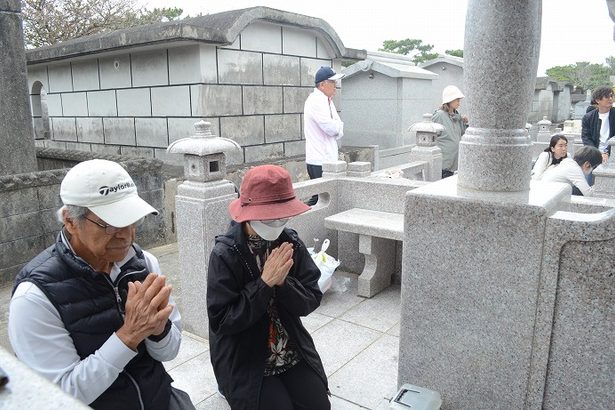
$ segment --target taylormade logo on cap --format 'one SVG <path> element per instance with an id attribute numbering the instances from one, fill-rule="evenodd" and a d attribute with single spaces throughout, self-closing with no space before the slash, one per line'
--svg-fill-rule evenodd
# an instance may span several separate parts
<path id="1" fill-rule="evenodd" d="M 105 196 L 109 194 L 109 193 L 113 193 L 126 189 L 130 188 L 135 187 L 135 184 L 130 181 L 125 183 L 121 183 L 117 185 L 112 187 L 106 186 L 101 186 L 98 191 L 101 195 Z"/>
<path id="2" fill-rule="evenodd" d="M 130 176 L 122 166 L 114 162 L 105 160 L 96 159 L 82 162 L 76 165 L 68 172 L 61 185 L 61 198 L 65 204 L 89 207 L 112 203 L 128 196 L 137 196 L 137 188 L 134 182 Z"/>
<path id="3" fill-rule="evenodd" d="M 159 214 L 154 208 L 138 196 L 136 185 L 126 170 L 119 164 L 112 161 L 100 159 L 94 159 L 79 163 L 69 170 L 63 180 L 60 187 L 60 196 L 64 205 L 73 205 L 87 208 L 106 223 L 116 227 L 125 227 L 150 214 Z"/>

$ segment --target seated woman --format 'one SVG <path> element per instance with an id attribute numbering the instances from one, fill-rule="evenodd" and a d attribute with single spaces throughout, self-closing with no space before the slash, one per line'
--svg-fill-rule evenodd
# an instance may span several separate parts
<path id="1" fill-rule="evenodd" d="M 229 204 L 229 211 L 233 221 L 227 233 L 216 238 L 216 243 L 210 256 L 207 283 L 207 308 L 210 331 L 209 339 L 211 360 L 220 391 L 233 409 L 299 409 L 330 410 L 327 380 L 321 360 L 310 335 L 301 323 L 300 317 L 308 315 L 319 306 L 322 296 L 318 286 L 320 272 L 295 231 L 285 227 L 290 218 L 307 211 L 311 208 L 297 199 L 288 172 L 279 166 L 265 165 L 252 168 L 245 175 L 240 188 L 240 197 Z"/>
<path id="2" fill-rule="evenodd" d="M 540 154 L 535 163 L 531 173 L 531 178 L 534 180 L 540 180 L 544 172 L 550 167 L 558 165 L 563 159 L 567 157 L 567 148 L 568 140 L 562 133 L 557 133 L 552 135 L 549 146 Z"/>
<path id="3" fill-rule="evenodd" d="M 573 194 L 578 195 L 591 196 L 593 192 L 593 188 L 588 185 L 586 176 L 590 174 L 596 167 L 602 163 L 602 154 L 598 149 L 592 146 L 584 146 L 575 151 L 574 160 L 565 157 L 558 166 L 551 167 L 544 172 L 541 180 L 548 182 L 562 182 L 569 183 L 573 188 Z"/>

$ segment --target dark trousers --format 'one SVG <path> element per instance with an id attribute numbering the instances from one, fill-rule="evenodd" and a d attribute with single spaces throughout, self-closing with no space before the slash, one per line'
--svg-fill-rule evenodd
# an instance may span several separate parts
<path id="1" fill-rule="evenodd" d="M 322 176 L 322 166 L 316 165 L 306 164 L 307 166 L 308 176 L 309 174 L 310 179 L 314 179 L 321 178 Z M 316 204 L 318 200 L 318 195 L 313 195 L 306 203 L 307 205 L 312 206 Z"/>
<path id="2" fill-rule="evenodd" d="M 442 172 L 442 179 L 449 177 L 454 175 L 454 171 L 453 173 L 452 171 L 443 169 Z"/>
<path id="3" fill-rule="evenodd" d="M 300 362 L 282 374 L 264 377 L 261 389 L 260 396 L 259 410 L 330 410 L 331 407 L 325 386 L 321 378 L 305 363 L 305 359 Z"/>
<path id="4" fill-rule="evenodd" d="M 169 403 L 169 410 L 195 410 L 195 408 L 191 401 L 189 395 L 185 392 L 181 390 L 171 387 L 171 395 Z"/>

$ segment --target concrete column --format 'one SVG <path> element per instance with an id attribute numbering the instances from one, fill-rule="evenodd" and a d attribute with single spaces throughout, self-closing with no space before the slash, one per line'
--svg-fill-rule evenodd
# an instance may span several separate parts
<path id="1" fill-rule="evenodd" d="M 488 191 L 524 191 L 529 189 L 531 159 L 530 154 L 530 139 L 525 128 L 528 112 L 534 91 L 540 43 L 541 0 L 514 1 L 506 0 L 470 0 L 467 9 L 464 48 L 464 82 L 469 102 L 469 117 L 471 127 L 466 130 L 459 147 L 459 185 L 466 188 Z"/>
<path id="2" fill-rule="evenodd" d="M 26 73 L 27 75 L 21 14 L 21 5 L 19 0 L 0 0 L 0 120 L 2 124 L 0 128 L 0 176 L 20 173 L 37 171 L 36 157 Z"/>
<path id="3" fill-rule="evenodd" d="M 443 396 L 442 409 L 539 409 L 528 402 L 536 326 L 536 309 L 540 296 L 538 285 L 542 266 L 554 261 L 542 259 L 546 225 L 549 217 L 570 194 L 570 188 L 562 184 L 546 184 L 530 191 L 530 140 L 525 125 L 537 68 L 541 10 L 541 0 L 512 1 L 508 0 L 470 0 L 467 13 L 464 59 L 465 89 L 471 103 L 469 110 L 470 125 L 460 145 L 460 174 L 408 191 L 405 201 L 398 384 L 409 383 L 437 391 Z"/>

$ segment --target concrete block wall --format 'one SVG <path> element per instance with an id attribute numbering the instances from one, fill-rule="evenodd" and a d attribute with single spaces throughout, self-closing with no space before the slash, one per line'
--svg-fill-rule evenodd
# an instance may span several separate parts
<path id="1" fill-rule="evenodd" d="M 165 153 L 170 142 L 193 135 L 193 124 L 202 118 L 211 122 L 213 131 L 219 136 L 236 140 L 244 149 L 229 158 L 229 164 L 235 165 L 304 155 L 302 124 L 303 103 L 314 86 L 314 74 L 321 65 L 333 65 L 337 71 L 342 67 L 315 31 L 258 21 L 245 28 L 233 44 L 225 47 L 191 43 L 151 45 L 144 49 L 88 56 L 28 67 L 28 78 L 33 108 L 40 106 L 39 89 L 46 90 L 51 138 L 36 141 L 39 147 L 67 149 L 71 148 L 100 153 L 144 156 L 179 165 L 181 158 Z M 335 104 L 340 108 L 339 93 Z"/>

